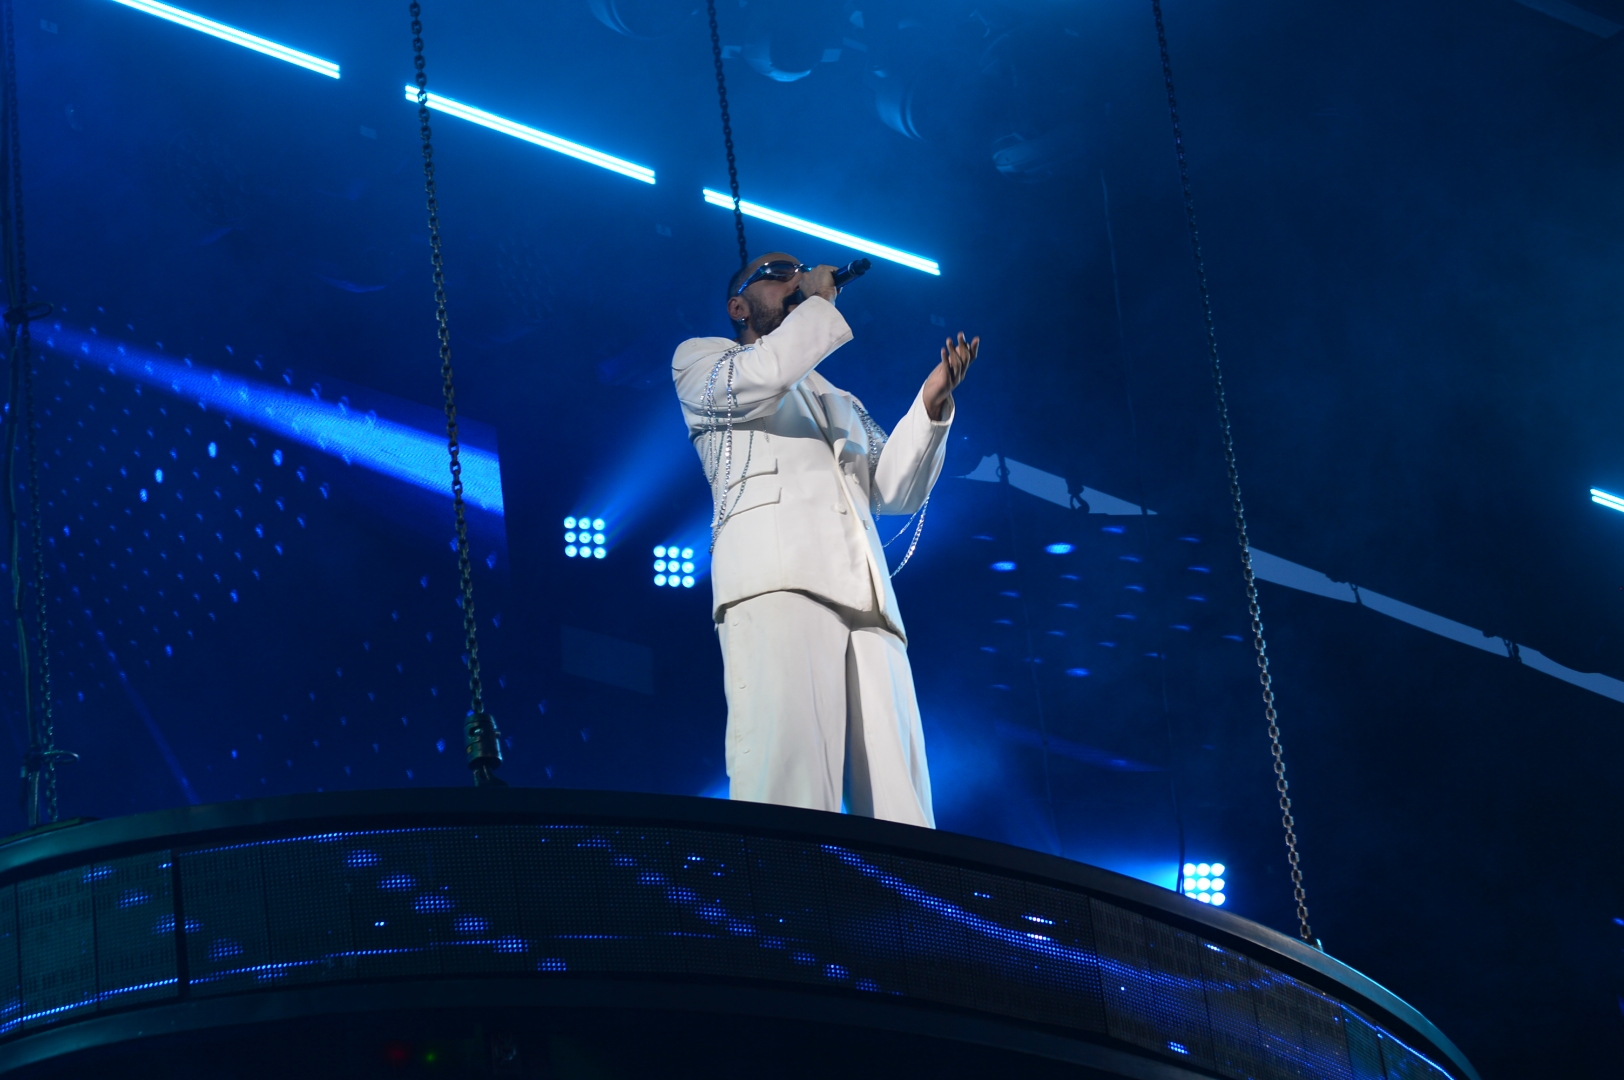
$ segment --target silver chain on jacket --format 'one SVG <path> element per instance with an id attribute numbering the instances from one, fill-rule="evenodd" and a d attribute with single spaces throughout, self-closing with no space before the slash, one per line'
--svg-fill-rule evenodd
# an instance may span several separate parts
<path id="1" fill-rule="evenodd" d="M 735 389 L 736 357 L 751 346 L 735 345 L 724 352 L 716 362 L 707 380 L 701 405 L 705 420 L 705 440 L 702 452 L 702 462 L 713 493 L 714 508 L 709 551 L 713 554 L 720 531 L 744 494 L 754 440 L 752 431 L 738 487 L 731 509 L 727 505 L 728 491 L 732 484 L 734 417 L 737 406 Z M 716 401 L 716 384 L 725 366 L 726 370 L 725 385 L 725 405 L 719 407 Z"/>
<path id="2" fill-rule="evenodd" d="M 735 345 L 724 352 L 715 363 L 707 379 L 701 403 L 705 426 L 702 461 L 713 496 L 714 507 L 709 552 L 713 554 L 721 530 L 742 499 L 748 479 L 755 438 L 752 430 L 736 491 L 729 507 L 728 492 L 733 485 L 734 422 L 737 403 L 735 389 L 736 357 L 751 346 Z M 869 469 L 871 516 L 877 517 L 879 505 L 877 474 L 881 455 L 889 436 L 854 397 L 853 404 L 864 428 Z M 888 547 L 914 524 L 913 537 L 901 563 L 889 574 L 892 578 L 905 567 L 917 548 L 929 503 L 929 496 L 894 538 L 883 546 Z M 719 378 L 723 381 L 724 401 L 719 405 L 715 395 Z"/>
<path id="3" fill-rule="evenodd" d="M 871 516 L 878 518 L 879 504 L 877 476 L 880 458 L 889 435 L 854 397 L 853 405 L 865 430 L 870 483 Z M 905 567 L 917 548 L 922 531 L 929 500 L 928 496 L 919 510 L 905 522 L 902 528 L 891 540 L 884 543 L 883 547 L 889 547 L 907 531 L 910 525 L 914 526 L 914 535 L 900 564 L 888 575 L 893 578 Z"/>

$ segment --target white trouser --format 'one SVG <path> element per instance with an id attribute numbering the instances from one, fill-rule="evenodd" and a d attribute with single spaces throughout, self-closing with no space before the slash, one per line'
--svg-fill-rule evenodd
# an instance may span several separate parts
<path id="1" fill-rule="evenodd" d="M 840 812 L 843 795 L 852 814 L 934 828 L 930 783 L 919 711 L 904 642 L 870 614 L 838 610 L 797 592 L 780 591 L 763 594 L 728 606 L 718 627 L 724 662 L 728 711 L 726 758 L 731 798 Z"/>

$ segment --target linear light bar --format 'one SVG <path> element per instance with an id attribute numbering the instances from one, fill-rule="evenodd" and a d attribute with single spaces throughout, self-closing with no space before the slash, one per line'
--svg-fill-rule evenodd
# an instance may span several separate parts
<path id="1" fill-rule="evenodd" d="M 335 79 L 340 78 L 340 67 L 337 63 L 320 58 L 199 15 L 155 0 L 112 0 L 116 3 L 169 21 Z"/>
<path id="2" fill-rule="evenodd" d="M 652 185 L 656 182 L 654 170 L 610 155 L 502 117 L 470 105 L 430 92 L 427 105 L 433 110 L 461 118 L 490 129 Z M 418 97 L 418 88 L 408 84 L 405 88 L 406 99 L 415 104 Z"/>
<path id="3" fill-rule="evenodd" d="M 1590 491 L 1592 501 L 1601 505 L 1624 513 L 1624 497 L 1607 492 L 1593 487 Z"/>
<path id="4" fill-rule="evenodd" d="M 746 201 L 741 199 L 740 208 L 744 215 L 762 220 L 913 268 L 935 276 L 940 276 L 939 263 L 914 254 L 808 221 Z M 706 203 L 731 210 L 734 204 L 731 196 L 708 189 L 702 189 Z"/>

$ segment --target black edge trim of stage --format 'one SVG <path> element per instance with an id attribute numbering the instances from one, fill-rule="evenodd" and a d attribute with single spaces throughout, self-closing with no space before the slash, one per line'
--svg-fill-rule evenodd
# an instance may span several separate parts
<path id="1" fill-rule="evenodd" d="M 320 987 L 183 1002 L 116 1013 L 49 1030 L 0 1047 L 0 1075 L 72 1054 L 144 1039 L 159 1039 L 197 1032 L 323 1016 L 370 1013 L 515 1008 L 651 1010 L 757 1016 L 872 1028 L 973 1044 L 1057 1060 L 1132 1080 L 1207 1080 L 1207 1074 L 1157 1060 L 1136 1049 L 1124 1049 L 952 1010 L 818 993 L 735 985 L 586 977 L 543 983 L 521 980 L 481 979 L 414 980 L 345 987 Z"/>
<path id="2" fill-rule="evenodd" d="M 865 818 L 789 807 L 686 796 L 591 790 L 494 788 L 433 788 L 299 794 L 170 809 L 18 834 L 0 841 L 0 885 L 84 861 L 88 854 L 109 857 L 172 846 L 302 835 L 317 827 L 335 830 L 521 823 L 529 820 L 564 823 L 689 827 L 848 843 L 898 854 L 922 855 L 967 867 L 989 868 L 1037 881 L 1059 884 L 1134 908 L 1254 955 L 1261 950 L 1288 974 L 1333 995 L 1354 998 L 1360 1007 L 1406 1033 L 1439 1049 L 1465 1078 L 1480 1079 L 1462 1052 L 1418 1010 L 1373 980 L 1323 952 L 1262 925 L 1125 875 L 1039 852 L 974 837 Z"/>

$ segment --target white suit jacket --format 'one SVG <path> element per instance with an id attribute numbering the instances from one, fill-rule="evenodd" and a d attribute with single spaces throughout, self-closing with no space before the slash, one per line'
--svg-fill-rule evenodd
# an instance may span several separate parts
<path id="1" fill-rule="evenodd" d="M 950 400 L 942 421 L 930 421 L 920 395 L 890 435 L 871 478 L 867 436 L 855 397 L 831 384 L 814 370 L 823 359 L 852 338 L 852 331 L 833 303 L 815 296 L 795 308 L 777 329 L 735 355 L 732 477 L 724 494 L 722 474 L 712 480 L 713 498 L 725 498 L 728 514 L 717 537 L 711 565 L 715 618 L 730 604 L 770 591 L 795 590 L 856 611 L 877 611 L 889 628 L 905 638 L 883 546 L 870 509 L 877 502 L 879 513 L 908 515 L 921 508 L 942 468 L 953 406 Z M 706 386 L 721 357 L 736 343 L 723 337 L 689 339 L 676 349 L 672 375 L 694 445 L 705 460 L 708 432 L 721 427 L 726 403 L 726 367 L 714 378 L 714 410 L 705 406 Z"/>

